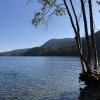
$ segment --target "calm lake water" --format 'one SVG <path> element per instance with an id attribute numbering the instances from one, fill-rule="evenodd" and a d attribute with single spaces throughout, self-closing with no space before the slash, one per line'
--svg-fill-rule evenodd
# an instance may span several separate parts
<path id="1" fill-rule="evenodd" d="M 0 100 L 79 100 L 80 92 L 80 86 L 78 76 L 79 78 L 79 74 L 81 71 L 81 65 L 79 59 L 80 58 L 74 57 L 0 57 Z"/>

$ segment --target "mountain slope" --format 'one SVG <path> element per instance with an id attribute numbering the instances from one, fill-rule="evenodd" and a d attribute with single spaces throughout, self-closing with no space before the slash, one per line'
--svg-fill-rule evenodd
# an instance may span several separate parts
<path id="1" fill-rule="evenodd" d="M 5 56 L 77 56 L 79 55 L 77 49 L 76 43 L 74 39 L 72 38 L 65 38 L 63 39 L 52 39 L 43 44 L 42 46 L 28 49 L 24 49 L 16 50 L 9 52 L 0 53 L 0 55 Z M 100 31 L 99 31 L 95 33 L 96 42 L 97 46 L 98 55 L 100 56 L 100 44 L 99 46 L 100 42 Z M 86 42 L 85 38 L 81 38 L 83 45 L 84 49 L 83 47 L 84 51 L 86 51 Z M 91 49 L 92 51 L 92 46 Z M 91 39 L 90 40 L 91 42 Z"/>
<path id="2" fill-rule="evenodd" d="M 41 47 L 46 48 L 61 48 L 65 46 L 66 46 L 67 43 L 67 45 L 73 43 L 74 41 L 74 39 L 72 38 L 65 38 L 63 39 L 52 39 L 43 44 Z"/>
<path id="3" fill-rule="evenodd" d="M 4 52 L 0 53 L 0 56 L 21 56 L 22 55 L 30 49 L 17 49 L 19 50 L 14 50 L 6 52 Z"/>

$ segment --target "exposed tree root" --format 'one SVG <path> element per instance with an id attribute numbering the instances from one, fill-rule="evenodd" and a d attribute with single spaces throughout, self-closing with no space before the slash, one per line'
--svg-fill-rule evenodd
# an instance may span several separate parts
<path id="1" fill-rule="evenodd" d="M 92 71 L 88 73 L 88 72 L 81 73 L 79 78 L 81 82 L 82 80 L 85 84 L 86 85 L 91 86 L 91 85 L 95 86 L 100 85 L 100 72 L 96 71 L 97 70 L 92 70 Z"/>

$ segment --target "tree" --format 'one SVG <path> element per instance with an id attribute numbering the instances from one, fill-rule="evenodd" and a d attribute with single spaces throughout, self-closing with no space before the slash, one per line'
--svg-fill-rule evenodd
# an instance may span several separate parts
<path id="1" fill-rule="evenodd" d="M 95 63 L 94 64 L 94 69 L 96 69 L 97 71 L 98 61 L 97 53 L 95 39 L 94 32 L 93 19 L 92 5 L 92 1 L 90 0 L 88 1 L 89 5 L 89 9 L 90 19 L 90 32 L 91 30 L 90 34 L 91 32 L 91 37 L 93 46 L 94 56 Z"/>
<path id="2" fill-rule="evenodd" d="M 80 9 L 82 17 L 83 17 L 82 22 L 83 20 L 84 28 L 85 35 L 87 46 L 87 55 L 86 57 L 83 53 L 83 49 L 81 48 L 83 48 L 80 35 L 80 27 L 77 13 L 77 9 L 76 11 L 73 1 L 75 0 L 59 0 L 61 1 L 57 0 L 40 0 L 36 1 L 41 5 L 41 7 L 40 11 L 38 11 L 34 13 L 34 17 L 32 21 L 32 24 L 37 27 L 39 25 L 45 23 L 49 20 L 51 16 L 61 16 L 66 15 L 66 13 L 68 14 L 71 24 L 71 25 L 73 29 L 75 34 L 75 38 L 78 50 L 80 55 L 80 59 L 82 66 L 82 72 L 85 72 L 90 73 L 92 70 L 91 65 L 91 61 L 90 57 L 91 53 L 90 46 L 90 37 L 91 39 L 91 42 L 93 47 L 93 51 L 92 49 L 94 56 L 93 55 L 94 61 L 94 69 L 97 70 L 98 64 L 98 60 L 96 46 L 94 32 L 94 24 L 92 8 L 92 0 L 77 0 L 76 2 L 79 2 L 81 5 Z M 88 14 L 90 21 L 90 28 L 91 38 L 90 36 L 89 36 L 87 16 L 86 12 L 86 8 L 85 3 L 88 1 L 88 6 L 89 16 Z M 97 2 L 99 5 L 100 3 L 99 1 L 98 1 Z"/>
<path id="3" fill-rule="evenodd" d="M 100 1 L 96 1 L 96 2 L 98 5 L 99 7 L 100 5 Z M 100 13 L 100 10 L 99 11 Z"/>

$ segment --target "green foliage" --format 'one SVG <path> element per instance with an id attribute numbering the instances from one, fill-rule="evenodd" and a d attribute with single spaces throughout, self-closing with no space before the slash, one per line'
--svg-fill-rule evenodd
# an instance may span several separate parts
<path id="1" fill-rule="evenodd" d="M 98 5 L 99 7 L 100 5 L 100 1 L 96 1 L 96 2 Z M 100 10 L 99 11 L 100 13 Z"/>
<path id="2" fill-rule="evenodd" d="M 37 24 L 42 24 L 44 20 L 43 13 L 44 12 L 35 12 L 34 17 L 32 21 L 32 24 L 37 27 L 39 25 Z"/>
<path id="3" fill-rule="evenodd" d="M 97 4 L 100 5 L 100 1 L 96 1 Z"/>
<path id="4" fill-rule="evenodd" d="M 34 15 L 33 19 L 32 20 L 32 24 L 37 27 L 37 26 L 46 22 L 54 15 L 55 16 L 61 16 L 65 15 L 65 9 L 63 5 L 65 4 L 62 3 L 58 1 L 60 0 L 40 0 L 36 1 L 41 5 L 41 7 L 40 11 L 35 12 Z"/>
<path id="5" fill-rule="evenodd" d="M 61 16 L 65 14 L 65 9 L 62 7 L 60 7 L 58 6 L 55 11 L 55 15 L 57 16 Z"/>
<path id="6" fill-rule="evenodd" d="M 66 14 L 66 11 L 65 6 L 63 2 L 63 0 L 37 0 L 34 2 L 38 2 L 36 3 L 40 4 L 40 10 L 34 13 L 34 16 L 32 20 L 32 24 L 37 27 L 38 25 L 48 22 L 48 21 L 53 15 L 56 16 L 62 16 Z M 100 0 L 97 0 L 96 2 L 99 6 L 100 4 Z M 66 0 L 66 2 L 69 2 L 69 0 L 68 1 Z M 100 10 L 99 11 L 100 13 Z"/>
<path id="7" fill-rule="evenodd" d="M 44 9 L 47 8 L 52 7 L 56 5 L 56 1 L 58 0 L 38 0 L 39 2 L 40 3 L 41 3 Z"/>

